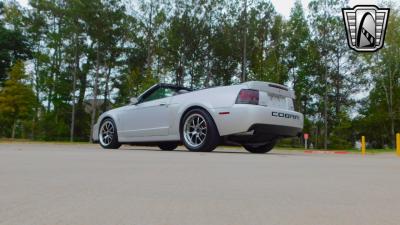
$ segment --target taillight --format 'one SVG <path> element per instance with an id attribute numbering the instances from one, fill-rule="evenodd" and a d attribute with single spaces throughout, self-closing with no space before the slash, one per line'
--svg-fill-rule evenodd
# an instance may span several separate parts
<path id="1" fill-rule="evenodd" d="M 258 90 L 246 89 L 242 89 L 239 93 L 236 100 L 236 104 L 251 104 L 258 105 L 259 101 L 259 92 Z"/>

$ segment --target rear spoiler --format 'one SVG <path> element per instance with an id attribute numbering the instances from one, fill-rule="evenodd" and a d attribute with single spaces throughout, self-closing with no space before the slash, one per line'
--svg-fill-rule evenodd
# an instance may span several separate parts
<path id="1" fill-rule="evenodd" d="M 257 81 L 252 81 L 244 83 L 246 85 L 251 89 L 253 89 L 263 91 L 273 95 L 278 95 L 288 97 L 294 99 L 295 99 L 295 95 L 294 91 L 289 89 L 287 86 L 274 83 Z"/>
<path id="2" fill-rule="evenodd" d="M 288 87 L 282 85 L 274 84 L 268 84 L 269 88 L 270 87 L 281 89 L 287 91 L 289 91 Z"/>

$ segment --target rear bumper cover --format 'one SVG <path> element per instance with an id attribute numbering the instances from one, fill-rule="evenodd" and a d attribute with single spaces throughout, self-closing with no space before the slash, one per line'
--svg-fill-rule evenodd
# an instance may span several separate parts
<path id="1" fill-rule="evenodd" d="M 253 130 L 257 133 L 272 135 L 282 137 L 293 137 L 298 135 L 303 130 L 303 114 L 293 111 L 272 107 L 256 105 L 236 104 L 228 108 L 220 108 L 214 109 L 213 116 L 218 128 L 220 135 L 223 136 L 233 135 Z M 220 114 L 220 112 L 229 112 L 229 114 Z"/>
<path id="2" fill-rule="evenodd" d="M 238 134 L 229 135 L 225 137 L 225 143 L 233 142 L 236 143 L 262 143 L 271 141 L 276 140 L 281 138 L 290 137 L 301 136 L 302 128 L 293 127 L 287 126 L 274 125 L 266 124 L 254 124 L 249 128 L 249 132 Z"/>
<path id="3" fill-rule="evenodd" d="M 265 134 L 266 135 L 272 135 L 282 137 L 291 137 L 300 136 L 302 131 L 302 128 L 286 126 L 277 125 L 263 124 L 253 124 L 249 129 L 249 131 L 254 130 L 254 134 L 257 135 Z"/>

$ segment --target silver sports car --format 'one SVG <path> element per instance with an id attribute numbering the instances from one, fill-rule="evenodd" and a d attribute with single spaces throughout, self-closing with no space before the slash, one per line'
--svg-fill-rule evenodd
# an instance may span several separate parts
<path id="1" fill-rule="evenodd" d="M 241 145 L 251 153 L 265 153 L 271 150 L 279 138 L 298 136 L 301 132 L 303 127 L 303 115 L 295 111 L 293 105 L 294 93 L 285 86 L 273 83 L 254 81 L 236 85 L 217 87 L 193 91 L 187 88 L 168 84 L 158 84 L 151 87 L 137 98 L 131 98 L 131 104 L 105 112 L 99 118 L 93 129 L 92 139 L 104 148 L 111 149 L 119 148 L 122 144 L 145 145 L 157 145 L 163 150 L 173 150 L 182 142 L 190 151 L 201 152 L 213 151 L 220 144 L 229 144 Z"/>

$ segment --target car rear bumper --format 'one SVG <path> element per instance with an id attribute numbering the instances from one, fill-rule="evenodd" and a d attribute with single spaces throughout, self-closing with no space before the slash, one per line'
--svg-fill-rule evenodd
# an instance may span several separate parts
<path id="1" fill-rule="evenodd" d="M 225 144 L 236 143 L 242 144 L 247 143 L 263 143 L 273 141 L 281 138 L 290 137 L 300 136 L 302 129 L 300 128 L 284 126 L 273 125 L 265 124 L 255 124 L 250 127 L 248 132 L 241 133 L 224 136 L 224 140 Z"/>
<path id="2" fill-rule="evenodd" d="M 255 133 L 262 133 L 282 137 L 291 137 L 296 136 L 302 131 L 304 119 L 301 113 L 289 110 L 265 106 L 242 104 L 236 104 L 228 108 L 220 108 L 214 109 L 214 119 L 217 125 L 220 135 L 222 136 L 238 134 L 254 130 Z"/>
<path id="3" fill-rule="evenodd" d="M 281 137 L 291 137 L 300 136 L 302 131 L 302 128 L 295 127 L 289 126 L 274 125 L 266 124 L 253 124 L 249 129 L 249 131 L 254 131 L 254 134 L 269 134 Z"/>

